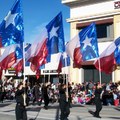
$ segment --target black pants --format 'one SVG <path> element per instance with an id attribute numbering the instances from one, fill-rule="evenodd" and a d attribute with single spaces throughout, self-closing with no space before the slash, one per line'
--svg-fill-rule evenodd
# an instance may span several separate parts
<path id="1" fill-rule="evenodd" d="M 99 101 L 95 103 L 96 107 L 95 116 L 97 116 L 98 117 L 100 112 L 102 109 L 102 105 L 101 101 Z"/>
<path id="2" fill-rule="evenodd" d="M 26 108 L 23 106 L 19 104 L 16 104 L 15 112 L 16 116 L 16 120 L 27 120 L 27 115 Z"/>
<path id="3" fill-rule="evenodd" d="M 49 102 L 49 98 L 48 95 L 44 95 L 44 103 L 45 107 L 48 107 Z"/>
<path id="4" fill-rule="evenodd" d="M 69 107 L 70 107 L 68 102 L 67 102 L 64 100 L 60 100 L 59 104 L 60 103 L 61 116 L 60 114 L 60 120 L 67 120 L 68 115 L 70 114 L 70 110 Z"/>

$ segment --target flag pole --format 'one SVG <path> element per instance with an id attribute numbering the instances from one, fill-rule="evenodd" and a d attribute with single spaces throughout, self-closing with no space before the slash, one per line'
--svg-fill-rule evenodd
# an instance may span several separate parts
<path id="1" fill-rule="evenodd" d="M 101 70 L 100 72 L 101 68 L 100 59 L 98 59 L 99 67 L 99 72 L 100 84 L 101 86 Z"/>
<path id="2" fill-rule="evenodd" d="M 25 82 L 25 52 L 24 47 L 25 45 L 23 41 L 23 79 Z"/>
<path id="3" fill-rule="evenodd" d="M 68 101 L 68 79 L 66 75 L 66 72 L 65 73 L 66 85 L 66 95 L 67 93 L 66 98 L 67 103 Z M 65 71 L 66 69 L 67 63 L 67 59 L 66 61 L 67 57 L 65 55 Z"/>
<path id="4" fill-rule="evenodd" d="M 49 71 L 48 78 L 48 82 L 50 82 L 50 69 Z"/>
<path id="5" fill-rule="evenodd" d="M 23 82 L 25 82 L 25 48 L 24 50 L 25 43 L 23 41 Z M 24 89 L 24 93 L 23 97 L 24 101 L 24 105 L 26 106 L 26 98 L 25 91 Z"/>
<path id="6" fill-rule="evenodd" d="M 65 78 L 66 80 L 65 72 L 64 70 L 63 77 L 63 82 L 65 85 Z"/>
<path id="7" fill-rule="evenodd" d="M 44 74 L 44 84 L 45 82 L 45 72 Z"/>

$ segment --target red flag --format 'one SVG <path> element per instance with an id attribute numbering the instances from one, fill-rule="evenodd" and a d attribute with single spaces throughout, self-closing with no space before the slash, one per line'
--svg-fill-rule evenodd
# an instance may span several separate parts
<path id="1" fill-rule="evenodd" d="M 3 71 L 0 67 L 0 79 L 2 79 L 2 73 Z"/>
<path id="2" fill-rule="evenodd" d="M 70 57 L 73 61 L 73 67 L 74 67 L 77 68 L 75 67 L 80 68 L 81 67 L 82 57 L 81 53 L 80 52 L 80 45 L 79 38 L 80 37 L 76 36 L 74 38 L 69 41 L 66 45 L 66 52 Z"/>
<path id="3" fill-rule="evenodd" d="M 13 68 L 15 69 L 17 75 L 19 71 L 20 73 L 23 69 L 23 59 L 21 59 L 23 58 L 19 59 L 16 61 L 17 62 L 13 64 L 12 67 Z"/>
<path id="4" fill-rule="evenodd" d="M 73 63 L 74 67 L 76 67 L 80 68 L 81 66 L 82 61 L 86 61 L 90 60 L 94 58 L 97 58 L 99 56 L 98 53 L 98 44 L 97 40 L 96 31 L 95 23 L 91 23 L 91 24 L 83 29 L 71 40 L 67 43 L 66 47 L 66 51 L 69 56 L 70 56 L 74 63 L 74 65 Z"/>
<path id="5" fill-rule="evenodd" d="M 108 74 L 115 70 L 116 68 L 116 64 L 114 56 L 114 53 L 110 54 L 112 55 L 102 57 L 100 58 L 96 61 L 95 60 L 95 64 L 94 62 L 96 68 L 99 70 L 104 72 Z"/>
<path id="6" fill-rule="evenodd" d="M 39 79 L 41 74 L 41 71 L 38 69 L 36 72 L 36 78 Z"/>
<path id="7" fill-rule="evenodd" d="M 15 44 L 5 47 L 5 51 L 3 53 L 0 58 L 0 64 L 1 68 L 5 70 L 11 67 L 16 61 L 16 53 L 15 55 L 16 47 L 19 45 L 16 44 Z"/>
<path id="8" fill-rule="evenodd" d="M 41 65 L 45 64 L 46 62 L 46 57 L 48 53 L 47 48 L 47 43 L 46 45 L 47 39 L 47 31 L 45 28 L 42 32 L 31 46 L 26 52 L 25 54 L 26 60 L 27 61 L 31 63 L 30 67 L 33 72 L 37 71 Z"/>
<path id="9" fill-rule="evenodd" d="M 59 75 L 60 73 L 61 71 L 62 73 L 62 66 L 63 68 L 62 61 L 60 60 L 57 71 Z"/>
<path id="10" fill-rule="evenodd" d="M 32 71 L 37 71 L 41 65 L 45 64 L 46 62 L 46 57 L 48 53 L 47 47 L 46 44 L 46 39 L 41 46 L 42 47 L 38 49 L 38 54 L 37 52 L 36 56 L 30 58 L 28 61 L 31 62 L 31 66 L 30 66 Z"/>
<path id="11" fill-rule="evenodd" d="M 118 40 L 113 42 L 100 54 L 100 56 L 94 63 L 95 67 L 99 70 L 104 72 L 108 74 L 112 72 L 116 69 L 116 62 L 115 55 L 115 51 L 117 47 L 117 45 L 118 47 L 120 43 L 120 39 L 116 39 Z M 117 57 L 117 54 L 116 55 Z"/>
<path id="12" fill-rule="evenodd" d="M 74 53 L 74 54 L 73 67 L 76 68 L 81 68 L 82 56 L 80 52 L 80 47 L 77 48 L 75 48 Z"/>
<path id="13" fill-rule="evenodd" d="M 43 64 L 48 63 L 48 65 L 51 61 L 53 64 L 57 64 L 52 62 L 53 57 L 58 56 L 56 60 L 57 61 L 59 61 L 60 55 L 58 55 L 65 51 L 64 40 L 63 28 L 62 21 L 62 15 L 60 12 L 56 17 L 51 20 L 45 27 L 44 30 L 40 36 L 36 41 L 26 52 L 26 61 L 32 62 L 31 63 L 31 67 L 32 71 L 37 71 Z M 54 69 L 58 68 L 58 63 L 56 68 Z"/>

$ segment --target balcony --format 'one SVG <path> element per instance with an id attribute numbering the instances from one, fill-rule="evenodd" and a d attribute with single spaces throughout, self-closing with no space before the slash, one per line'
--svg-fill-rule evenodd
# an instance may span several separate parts
<path id="1" fill-rule="evenodd" d="M 102 2 L 113 1 L 111 0 L 61 0 L 62 4 L 64 4 L 70 7 L 77 6 L 85 5 L 90 4 L 98 3 Z"/>
<path id="2" fill-rule="evenodd" d="M 62 0 L 62 2 L 63 4 L 70 6 L 81 2 L 81 1 L 86 1 L 86 0 Z M 88 0 L 87 1 L 88 1 Z"/>

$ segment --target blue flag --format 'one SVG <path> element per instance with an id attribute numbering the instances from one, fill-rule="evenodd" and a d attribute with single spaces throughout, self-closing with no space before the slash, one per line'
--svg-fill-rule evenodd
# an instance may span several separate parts
<path id="1" fill-rule="evenodd" d="M 62 66 L 65 67 L 70 66 L 70 58 L 65 51 L 62 56 Z"/>
<path id="2" fill-rule="evenodd" d="M 96 28 L 95 23 L 90 24 L 88 27 L 87 27 L 83 29 L 82 30 L 79 34 L 79 39 L 80 37 L 79 41 L 80 39 L 80 53 L 81 51 L 83 61 L 86 61 L 91 59 L 96 58 L 99 56 L 98 49 L 98 43 L 97 39 Z"/>
<path id="3" fill-rule="evenodd" d="M 43 30 L 43 31 L 41 35 L 38 40 L 34 42 L 34 43 L 26 53 L 26 61 L 27 61 L 31 62 L 31 66 L 30 66 L 32 71 L 36 71 L 40 68 L 41 69 L 45 67 L 46 69 L 46 64 L 49 71 L 52 68 L 54 70 L 58 69 L 59 64 L 62 53 L 66 50 L 65 49 L 64 34 L 63 29 L 62 14 L 61 12 L 56 16 L 47 24 Z M 33 47 L 34 49 L 34 50 L 32 49 Z"/>
<path id="4" fill-rule="evenodd" d="M 25 52 L 27 52 L 27 51 L 31 46 L 31 44 L 26 44 L 25 48 Z M 29 66 L 30 64 L 30 62 L 25 61 L 25 66 Z"/>
<path id="5" fill-rule="evenodd" d="M 111 43 L 100 55 L 99 59 L 97 59 L 94 63 L 95 67 L 100 71 L 107 73 L 105 74 L 110 74 L 111 73 L 115 70 L 116 70 L 117 67 L 115 66 L 120 64 L 120 37 L 119 37 Z"/>
<path id="6" fill-rule="evenodd" d="M 118 65 L 120 65 L 120 37 L 118 37 L 115 41 L 116 48 L 114 54 L 117 66 Z"/>
<path id="7" fill-rule="evenodd" d="M 23 19 L 23 13 L 22 15 L 20 0 L 16 0 L 16 1 L 12 8 L 8 13 L 6 17 L 4 19 L 0 25 L 0 47 L 4 47 L 9 46 L 9 45 L 18 43 L 19 44 L 23 42 L 24 40 L 24 34 Z"/>
<path id="8" fill-rule="evenodd" d="M 47 43 L 48 53 L 47 61 L 50 61 L 51 57 L 51 54 L 61 53 L 65 51 L 65 43 L 64 38 L 63 25 L 62 18 L 62 14 L 61 12 L 51 21 L 50 21 L 48 25 L 46 25 L 47 30 L 48 34 L 48 39 Z"/>

